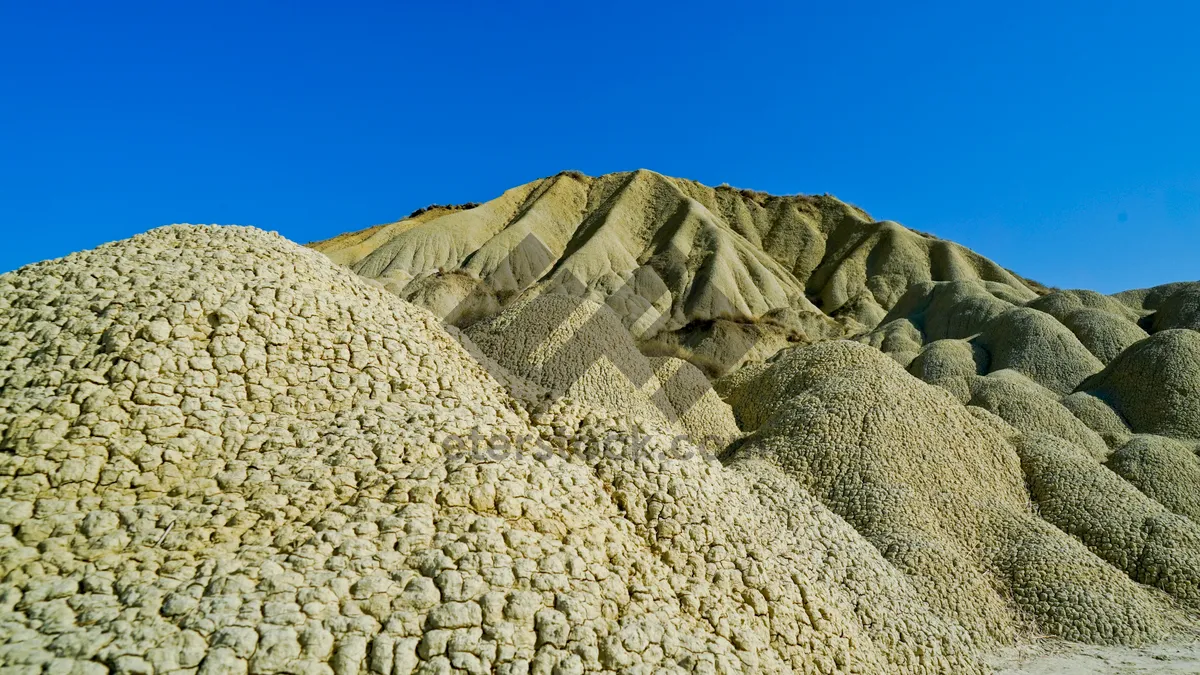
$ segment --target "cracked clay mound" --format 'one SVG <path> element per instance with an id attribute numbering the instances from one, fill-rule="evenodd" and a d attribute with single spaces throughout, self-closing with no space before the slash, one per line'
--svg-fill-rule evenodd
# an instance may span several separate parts
<path id="1" fill-rule="evenodd" d="M 1041 635 L 1099 645 L 1162 645 L 1200 629 L 1200 283 L 1181 283 L 1107 296 L 1087 291 L 1046 291 L 957 246 L 869 217 L 831 198 L 777 198 L 636 172 L 592 179 L 568 173 L 523 186 L 481 206 L 431 208 L 405 220 L 305 247 L 253 228 L 177 225 L 0 276 L 0 675 L 177 675 L 538 673 L 985 673 L 997 654 Z"/>
<path id="2" fill-rule="evenodd" d="M 0 433 L 0 661 L 18 672 L 102 673 L 717 672 L 972 672 L 980 669 L 975 636 L 928 600 L 930 595 L 789 474 L 765 462 L 728 468 L 701 458 L 641 460 L 628 449 L 637 441 L 646 454 L 686 452 L 655 424 L 560 401 L 527 412 L 428 313 L 368 284 L 309 250 L 254 229 L 175 226 L 0 276 Z M 518 448 L 501 455 L 474 453 L 447 440 L 474 433 L 507 438 Z"/>

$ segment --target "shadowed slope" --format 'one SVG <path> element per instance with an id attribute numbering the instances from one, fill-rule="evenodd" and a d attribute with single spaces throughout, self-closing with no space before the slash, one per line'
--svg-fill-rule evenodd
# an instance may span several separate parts
<path id="1" fill-rule="evenodd" d="M 864 212 L 830 197 L 780 197 L 722 187 L 714 188 L 642 170 L 593 178 L 565 172 L 509 190 L 498 198 L 469 210 L 428 212 L 413 219 L 310 245 L 461 327 L 495 314 L 521 295 L 562 289 L 609 305 L 637 338 L 692 349 L 723 374 L 743 364 L 749 354 L 740 342 L 756 344 L 752 359 L 759 360 L 789 344 L 857 332 L 875 326 L 911 285 L 927 281 L 982 280 L 1010 288 L 1013 295 L 1027 299 L 1035 294 L 1023 280 L 963 247 L 908 230 L 893 222 L 873 222 Z M 736 324 L 714 333 L 713 322 Z"/>
<path id="2" fill-rule="evenodd" d="M 1040 632 L 1093 643 L 1143 643 L 1193 629 L 1200 604 L 1200 295 L 1190 282 L 1108 296 L 1079 290 L 1049 292 L 952 243 L 880 221 L 831 197 L 779 197 L 637 172 L 591 178 L 570 172 L 518 187 L 483 205 L 432 207 L 403 220 L 304 247 L 251 228 L 175 226 L 0 276 L 0 663 L 16 673 L 345 674 L 662 672 L 973 673 L 985 670 L 977 654 Z"/>
<path id="3" fill-rule="evenodd" d="M 1076 492 L 1068 484 L 1057 488 L 1054 504 L 1063 506 L 1047 524 L 1030 505 L 1027 480 L 1039 486 L 1068 480 L 1060 470 L 1031 465 L 1013 440 L 1019 434 L 996 419 L 984 420 L 939 389 L 919 382 L 877 351 L 856 343 L 839 340 L 787 351 L 732 397 L 739 417 L 756 431 L 730 458 L 732 467 L 752 458 L 776 464 L 868 538 L 891 563 L 906 573 L 932 606 L 982 639 L 1008 639 L 1029 616 L 1041 631 L 1093 642 L 1137 642 L 1158 638 L 1178 617 L 1163 600 L 1133 581 L 1148 581 L 1142 570 L 1123 561 L 1141 556 L 1142 540 L 1133 535 L 1121 540 L 1075 539 L 1057 528 L 1080 523 L 1078 512 L 1100 498 L 1096 480 Z M 1162 587 L 1188 602 L 1195 600 L 1193 563 L 1200 557 L 1190 549 L 1160 555 L 1172 567 Z M 1137 514 L 1098 509 L 1090 532 L 1127 531 Z M 1124 485 L 1127 500 L 1138 508 L 1170 520 L 1163 510 L 1111 473 L 1106 480 Z M 1079 450 L 1077 463 L 1093 472 L 1108 472 Z M 1192 537 L 1193 527 L 1169 521 Z"/>
<path id="4" fill-rule="evenodd" d="M 554 402 L 531 412 L 511 398 L 432 316 L 277 236 L 247 228 L 174 226 L 0 277 L 0 663 L 66 672 L 333 673 L 490 672 L 794 672 L 969 673 L 982 671 L 967 633 L 930 610 L 918 594 L 857 532 L 779 472 L 729 469 L 701 459 L 652 420 Z M 477 436 L 487 439 L 493 454 L 446 443 Z"/>

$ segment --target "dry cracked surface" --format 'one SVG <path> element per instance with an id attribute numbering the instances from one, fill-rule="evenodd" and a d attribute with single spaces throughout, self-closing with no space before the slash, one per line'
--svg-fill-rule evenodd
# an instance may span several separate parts
<path id="1" fill-rule="evenodd" d="M 531 413 L 517 404 L 431 316 L 281 238 L 249 229 L 176 226 L 2 277 L 4 330 L 2 598 L 0 659 L 14 672 L 649 672 L 808 671 L 973 668 L 968 636 L 929 614 L 903 580 L 847 526 L 786 478 L 732 472 L 702 458 L 637 459 L 621 443 L 668 456 L 678 450 L 670 429 L 561 401 Z M 494 462 L 485 454 L 447 455 L 443 441 L 478 431 L 528 445 L 525 452 Z"/>
<path id="2" fill-rule="evenodd" d="M 327 255 L 253 228 L 177 225 L 0 276 L 0 674 L 530 673 L 785 672 L 813 673 L 1130 672 L 1149 663 L 1187 666 L 1200 608 L 1200 407 L 1200 295 L 1190 283 L 1107 296 L 1083 291 L 1046 291 L 960 248 L 870 218 L 830 198 L 770 198 L 637 172 L 593 179 L 564 173 L 475 208 L 440 209 L 322 244 Z M 575 287 L 512 253 L 531 231 L 550 244 L 550 270 L 571 270 Z M 776 339 L 730 350 L 747 326 L 770 326 Z M 714 313 L 732 297 L 739 316 Z M 659 330 L 652 350 L 638 329 Z M 716 352 L 739 358 L 713 365 Z"/>

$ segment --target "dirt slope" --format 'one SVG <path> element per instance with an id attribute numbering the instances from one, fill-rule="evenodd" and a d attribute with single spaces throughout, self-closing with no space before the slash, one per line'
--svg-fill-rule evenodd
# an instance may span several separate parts
<path id="1" fill-rule="evenodd" d="M 430 208 L 406 220 L 304 247 L 253 228 L 177 225 L 0 276 L 0 665 L 5 673 L 236 675 L 279 673 L 963 673 L 986 672 L 1038 636 L 1151 653 L 1200 631 L 1200 283 L 1186 282 L 1114 295 L 1043 289 L 958 246 L 880 221 L 829 197 L 773 197 L 636 172 L 592 178 L 567 173 L 519 187 L 482 206 Z"/>
<path id="2" fill-rule="evenodd" d="M 859 209 L 827 196 L 780 197 L 724 187 L 714 188 L 641 170 L 592 178 L 571 171 L 517 187 L 479 206 L 451 211 L 440 207 L 398 222 L 311 245 L 334 260 L 461 327 L 494 315 L 521 295 L 560 292 L 608 304 L 641 343 L 651 341 L 721 375 L 749 360 L 761 360 L 790 344 L 852 334 L 874 327 L 911 285 L 921 281 L 984 280 L 1006 286 L 1022 297 L 1034 297 L 1031 285 L 988 260 L 956 244 L 921 234 L 889 221 L 876 222 Z"/>

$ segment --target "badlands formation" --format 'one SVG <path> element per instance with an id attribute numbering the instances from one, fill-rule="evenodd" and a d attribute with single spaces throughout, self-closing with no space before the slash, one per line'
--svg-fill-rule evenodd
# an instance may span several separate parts
<path id="1" fill-rule="evenodd" d="M 1180 283 L 1112 295 L 1044 288 L 960 246 L 883 221 L 830 197 L 780 197 L 637 172 L 592 178 L 569 172 L 516 188 L 483 205 L 429 208 L 403 220 L 304 247 L 255 228 L 175 225 L 0 276 L 0 673 L 15 675 L 541 673 L 983 673 L 996 652 L 1046 636 L 1108 648 L 1172 643 L 1200 628 L 1200 283 Z"/>

